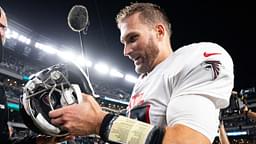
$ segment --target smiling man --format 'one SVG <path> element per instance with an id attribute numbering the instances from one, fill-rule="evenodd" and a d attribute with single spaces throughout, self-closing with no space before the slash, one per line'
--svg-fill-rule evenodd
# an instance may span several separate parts
<path id="1" fill-rule="evenodd" d="M 106 141 L 110 142 L 142 144 L 158 144 L 162 143 L 175 144 L 211 144 L 217 135 L 218 125 L 219 109 L 228 106 L 234 81 L 233 68 L 233 63 L 229 54 L 220 46 L 214 43 L 208 42 L 195 43 L 181 48 L 174 52 L 171 45 L 170 39 L 172 34 L 170 21 L 161 8 L 157 5 L 149 3 L 133 3 L 120 11 L 116 18 L 117 24 L 121 34 L 120 37 L 121 42 L 124 46 L 123 50 L 124 56 L 126 56 L 134 62 L 135 70 L 140 76 L 133 89 L 128 109 L 127 117 L 119 116 L 104 112 L 91 96 L 84 94 L 84 102 L 80 104 L 69 106 L 53 111 L 49 113 L 53 124 L 60 125 L 69 131 L 71 135 L 81 135 L 98 134 Z"/>

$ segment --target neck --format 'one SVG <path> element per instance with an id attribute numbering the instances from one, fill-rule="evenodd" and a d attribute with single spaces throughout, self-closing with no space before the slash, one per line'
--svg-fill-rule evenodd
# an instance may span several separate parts
<path id="1" fill-rule="evenodd" d="M 161 44 L 164 46 L 160 47 L 161 51 L 160 49 L 161 53 L 160 51 L 158 58 L 159 56 L 159 58 L 156 63 L 156 65 L 162 62 L 163 61 L 173 53 L 171 45 L 169 42 L 165 42 L 167 43 Z"/>

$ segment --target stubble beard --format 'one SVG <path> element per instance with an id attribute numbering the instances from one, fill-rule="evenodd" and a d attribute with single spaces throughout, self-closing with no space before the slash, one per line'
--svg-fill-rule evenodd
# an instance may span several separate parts
<path id="1" fill-rule="evenodd" d="M 152 37 L 149 41 L 149 42 L 145 47 L 146 50 L 143 57 L 142 57 L 143 59 L 141 64 L 139 65 L 135 65 L 135 69 L 136 73 L 141 74 L 150 73 L 148 72 L 152 71 L 155 66 L 154 63 L 159 53 L 159 49 L 157 47 L 154 43 Z"/>

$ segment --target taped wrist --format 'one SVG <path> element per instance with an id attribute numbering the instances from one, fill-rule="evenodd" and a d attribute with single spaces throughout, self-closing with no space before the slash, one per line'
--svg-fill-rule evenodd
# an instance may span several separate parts
<path id="1" fill-rule="evenodd" d="M 109 141 L 108 140 L 109 131 L 111 127 L 113 122 L 118 116 L 113 114 L 108 113 L 104 118 L 101 124 L 100 130 L 99 133 L 100 137 L 105 141 Z"/>
<path id="2" fill-rule="evenodd" d="M 142 122 L 122 116 L 118 116 L 113 114 L 107 114 L 104 118 L 102 122 L 99 135 L 100 135 L 103 140 L 107 142 L 124 143 L 149 144 L 161 144 L 164 136 L 165 130 L 165 129 Z"/>

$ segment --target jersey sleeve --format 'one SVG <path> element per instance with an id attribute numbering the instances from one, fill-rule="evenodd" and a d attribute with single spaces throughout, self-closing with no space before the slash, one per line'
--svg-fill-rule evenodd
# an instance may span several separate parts
<path id="1" fill-rule="evenodd" d="M 174 76 L 170 76 L 169 83 L 171 83 L 172 90 L 172 94 L 170 100 L 168 104 L 166 113 L 167 117 L 167 124 L 171 126 L 175 124 L 182 124 L 187 126 L 201 133 L 207 137 L 212 141 L 217 134 L 218 124 L 218 119 L 219 109 L 228 106 L 231 94 L 233 87 L 234 80 L 233 69 L 233 63 L 231 58 L 229 54 L 220 46 L 216 44 L 212 43 L 200 43 L 191 45 L 180 51 L 182 53 L 183 59 L 180 63 L 185 66 Z"/>
<path id="2" fill-rule="evenodd" d="M 233 62 L 230 55 L 220 46 L 216 44 L 212 43 L 201 43 L 193 45 L 190 49 L 191 53 L 195 53 L 190 56 L 186 56 L 188 59 L 183 68 L 172 80 L 175 84 L 172 96 L 172 98 L 179 96 L 186 95 L 197 95 L 206 97 L 213 101 L 217 109 L 218 108 L 223 108 L 229 105 L 229 101 L 233 87 L 234 83 Z"/>
<path id="3" fill-rule="evenodd" d="M 193 129 L 197 131 L 205 136 L 212 142 L 217 135 L 218 125 L 218 117 L 219 111 L 215 107 L 214 103 L 206 97 L 202 97 L 197 95 L 185 95 L 187 96 L 177 97 L 175 98 L 169 103 L 167 111 L 168 115 L 167 116 L 167 122 L 169 126 L 172 126 L 176 124 L 181 124 Z"/>

